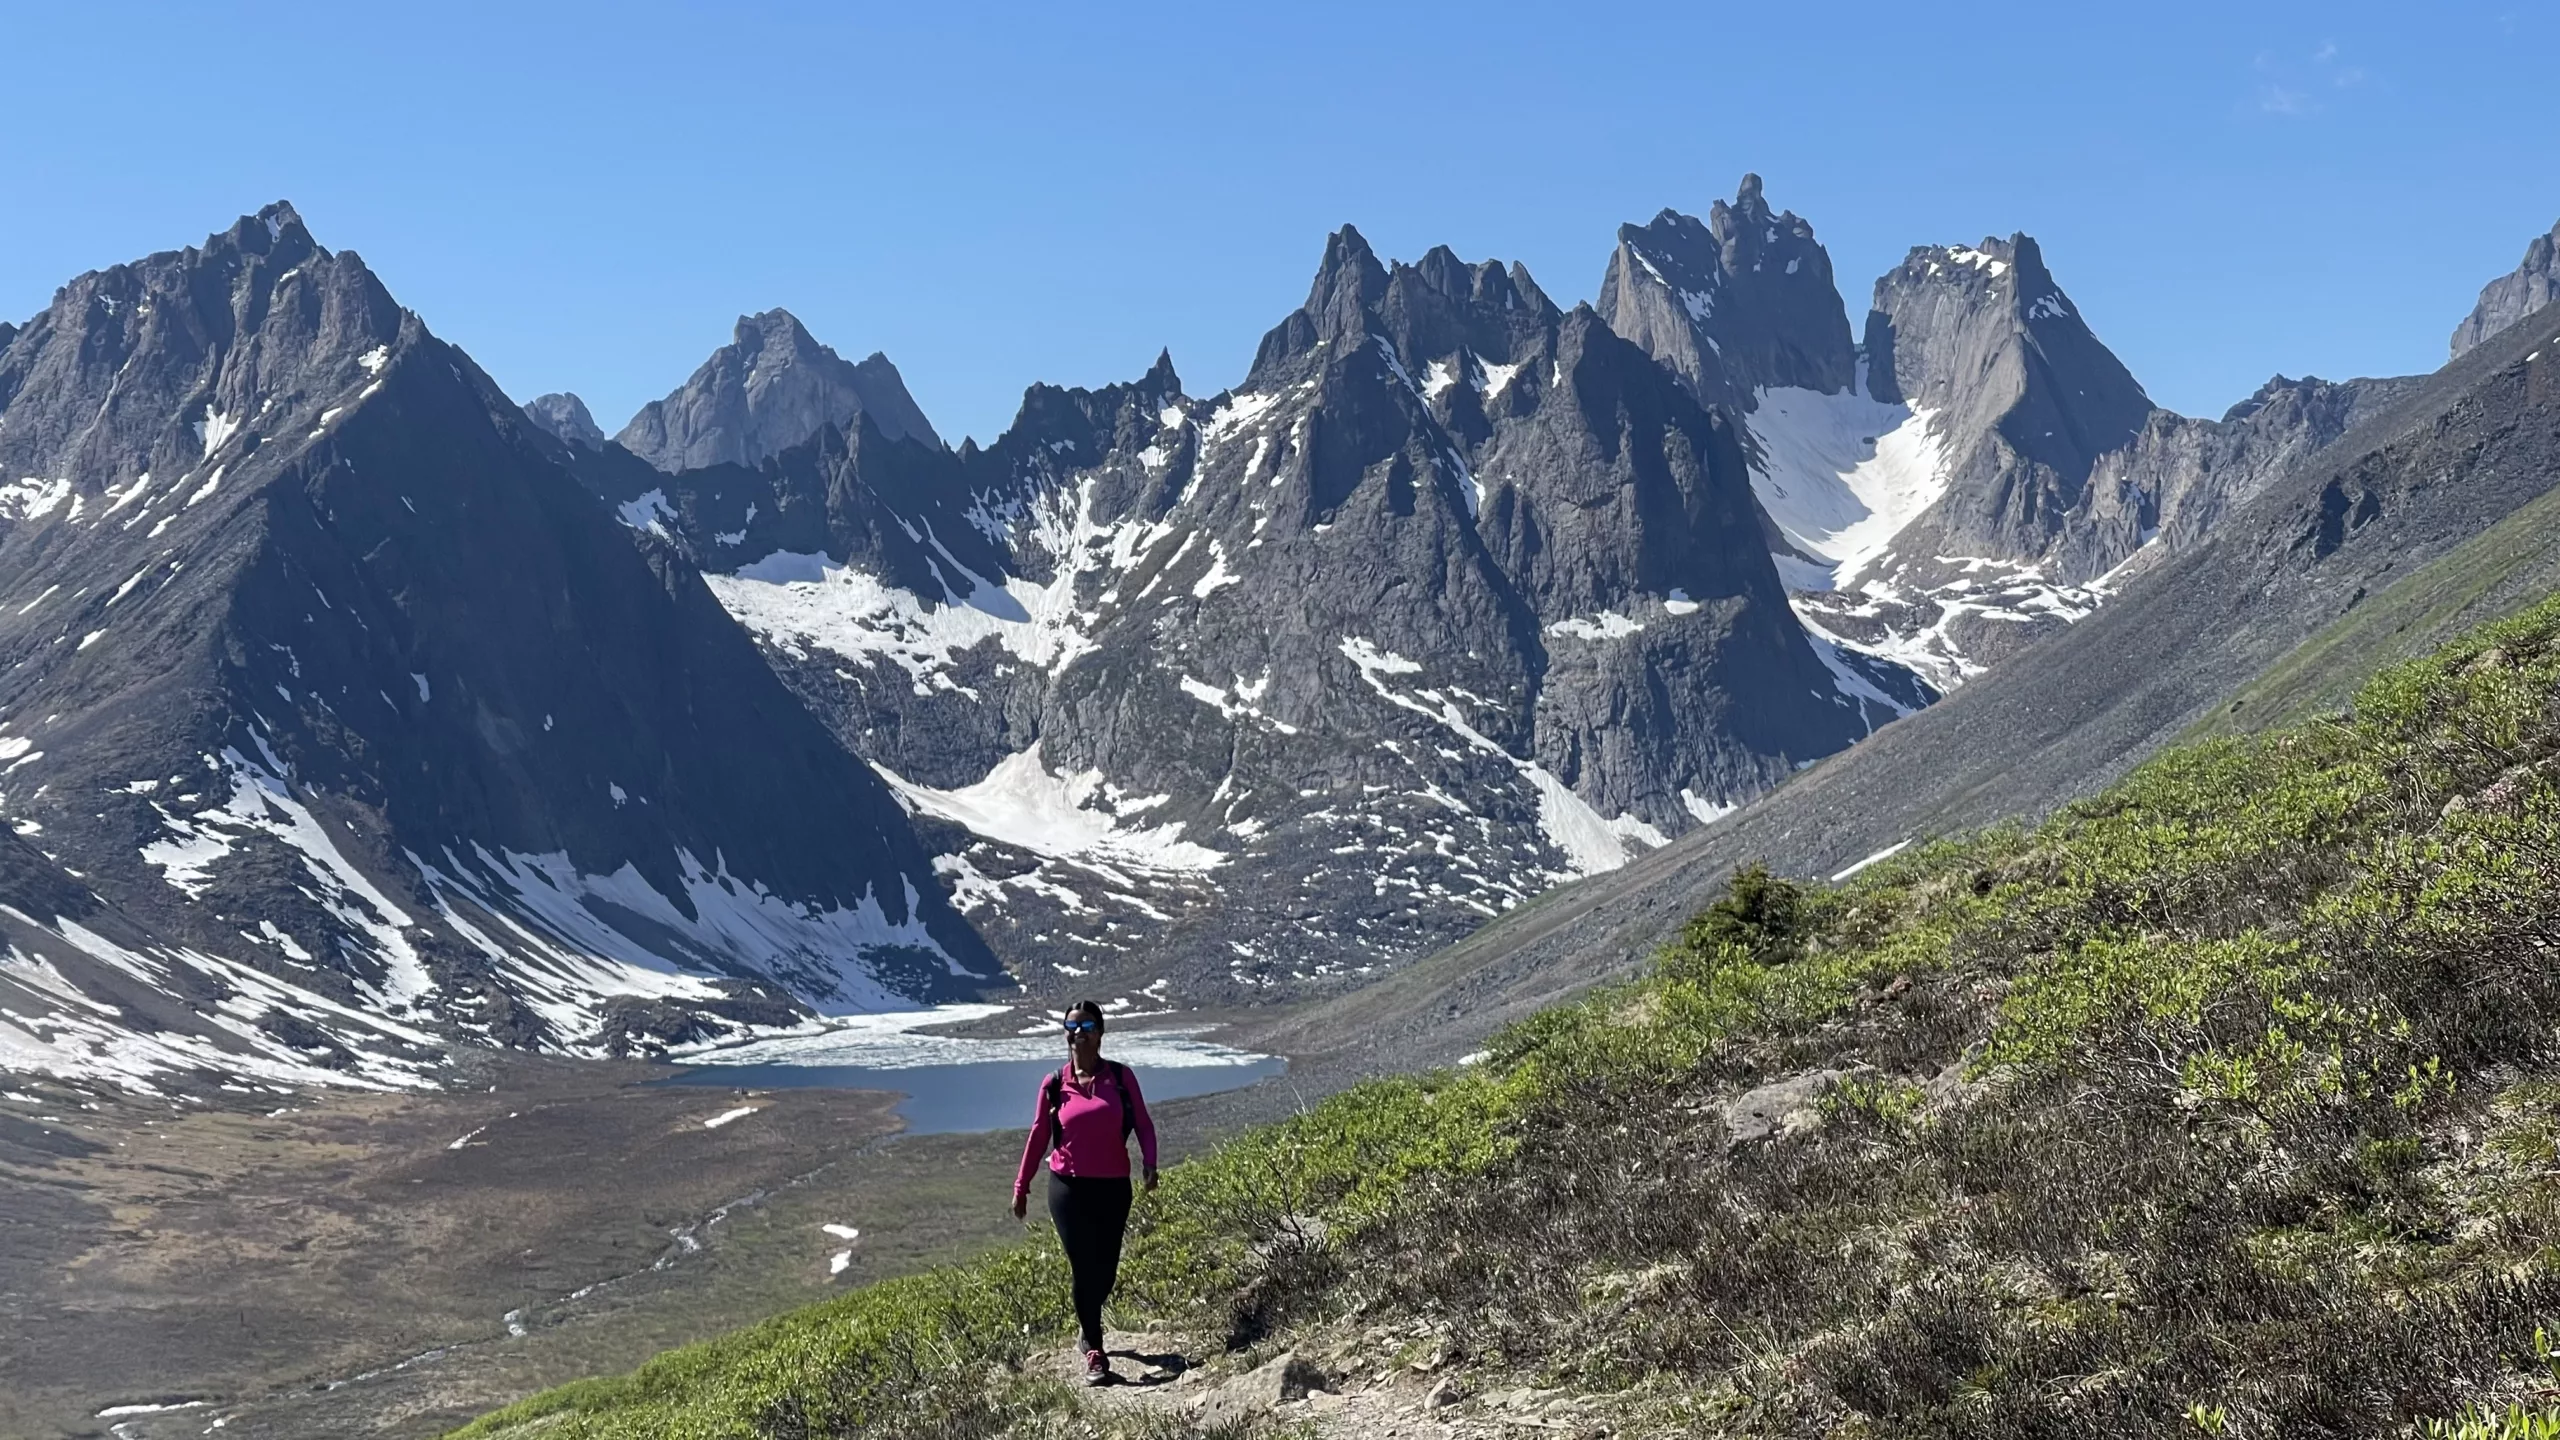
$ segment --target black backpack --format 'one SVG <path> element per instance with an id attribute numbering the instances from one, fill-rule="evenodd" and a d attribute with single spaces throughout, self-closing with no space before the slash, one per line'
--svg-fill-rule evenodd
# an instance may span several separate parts
<path id="1" fill-rule="evenodd" d="M 1060 1116 L 1067 1070 L 1063 1065 L 1060 1070 L 1049 1075 L 1043 1088 L 1043 1112 L 1048 1118 L 1052 1134 L 1052 1147 L 1063 1147 L 1063 1129 Z M 1135 1130 L 1135 1111 L 1132 1105 L 1124 1068 L 1118 1062 L 1106 1060 L 1102 1062 L 1118 1090 L 1123 1123 L 1122 1140 L 1126 1141 Z"/>

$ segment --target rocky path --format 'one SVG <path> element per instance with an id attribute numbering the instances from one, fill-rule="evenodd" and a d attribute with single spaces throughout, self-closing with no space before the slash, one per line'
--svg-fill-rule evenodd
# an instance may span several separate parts
<path id="1" fill-rule="evenodd" d="M 1180 1337 L 1113 1331 L 1105 1336 L 1116 1377 L 1113 1383 L 1084 1392 L 1084 1404 L 1097 1415 L 1149 1413 L 1191 1434 L 1222 1439 L 1283 1434 L 1327 1440 L 1474 1440 L 1541 1435 L 1600 1440 L 1618 1433 L 1591 1398 L 1515 1386 L 1475 1390 L 1464 1377 L 1451 1372 L 1428 1336 L 1387 1330 L 1309 1341 L 1298 1349 L 1211 1356 L 1187 1350 Z M 1064 1380 L 1081 1379 L 1082 1355 L 1070 1347 L 1043 1356 L 1039 1363 Z"/>

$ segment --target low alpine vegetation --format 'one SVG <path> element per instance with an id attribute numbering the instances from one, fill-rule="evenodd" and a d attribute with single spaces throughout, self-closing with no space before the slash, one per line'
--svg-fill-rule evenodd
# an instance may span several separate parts
<path id="1" fill-rule="evenodd" d="M 1746 870 L 1645 975 L 1513 1027 L 1476 1066 L 1362 1086 L 1175 1170 L 1133 1229 L 1119 1318 L 1194 1338 L 1204 1351 L 1265 1349 L 1345 1333 L 1429 1338 L 1434 1363 L 1472 1381 L 1581 1393 L 1613 1433 L 1782 1436 L 2537 1435 L 2560 1433 L 2560 1267 L 2560 600 L 2371 681 L 2347 717 L 2174 751 L 2051 821 L 1917 847 L 1828 889 Z M 1036 1244 L 870 1290 L 487 1418 L 470 1435 L 1179 1434 L 1140 1410 L 1090 1411 L 1021 1367 L 1067 1323 L 1055 1246 Z"/>

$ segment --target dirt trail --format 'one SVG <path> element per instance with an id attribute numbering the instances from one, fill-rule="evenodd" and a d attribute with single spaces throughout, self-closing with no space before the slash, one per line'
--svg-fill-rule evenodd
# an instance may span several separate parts
<path id="1" fill-rule="evenodd" d="M 1598 1440 L 1616 1433 L 1591 1398 L 1506 1386 L 1480 1391 L 1436 1362 L 1428 1349 L 1419 1360 L 1401 1358 L 1424 1346 L 1411 1334 L 1371 1331 L 1302 1338 L 1299 1350 L 1257 1349 L 1235 1356 L 1205 1354 L 1172 1334 L 1106 1332 L 1115 1380 L 1083 1392 L 1082 1404 L 1096 1414 L 1146 1412 L 1210 1434 L 1260 1434 L 1274 1431 L 1329 1440 L 1475 1440 L 1542 1435 Z M 1083 1354 L 1072 1347 L 1042 1354 L 1035 1363 L 1045 1372 L 1072 1383 L 1083 1377 Z"/>

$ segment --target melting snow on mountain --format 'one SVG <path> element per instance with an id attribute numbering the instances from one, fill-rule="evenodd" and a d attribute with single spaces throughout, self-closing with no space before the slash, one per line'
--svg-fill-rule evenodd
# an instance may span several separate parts
<path id="1" fill-rule="evenodd" d="M 1848 585 L 1883 552 L 1896 534 L 1939 499 L 1948 485 L 1943 448 L 1931 411 L 1870 399 L 1861 386 L 1838 395 L 1791 387 L 1762 391 L 1748 425 L 1763 454 L 1753 469 L 1754 492 L 1771 518 L 1803 558 L 1788 557 L 1783 571 L 1792 588 L 1822 590 Z"/>
<path id="2" fill-rule="evenodd" d="M 1753 466 L 1754 492 L 1788 545 L 1773 556 L 1821 658 L 1840 676 L 1842 694 L 1909 709 L 1845 667 L 1838 652 L 1850 649 L 1914 670 L 1944 692 L 1988 668 L 1968 647 L 1965 631 L 1978 622 L 2021 624 L 2085 619 L 2106 597 L 2105 581 L 2069 586 L 2053 580 L 2040 562 L 1969 556 L 1900 556 L 1892 548 L 1897 537 L 1944 496 L 1950 480 L 1937 415 L 1927 409 L 1877 401 L 1866 394 L 1863 360 L 1855 388 L 1835 395 L 1791 387 L 1763 390 L 1747 424 L 1761 451 Z M 1926 578 L 1913 572 L 1912 560 L 1928 561 Z"/>

